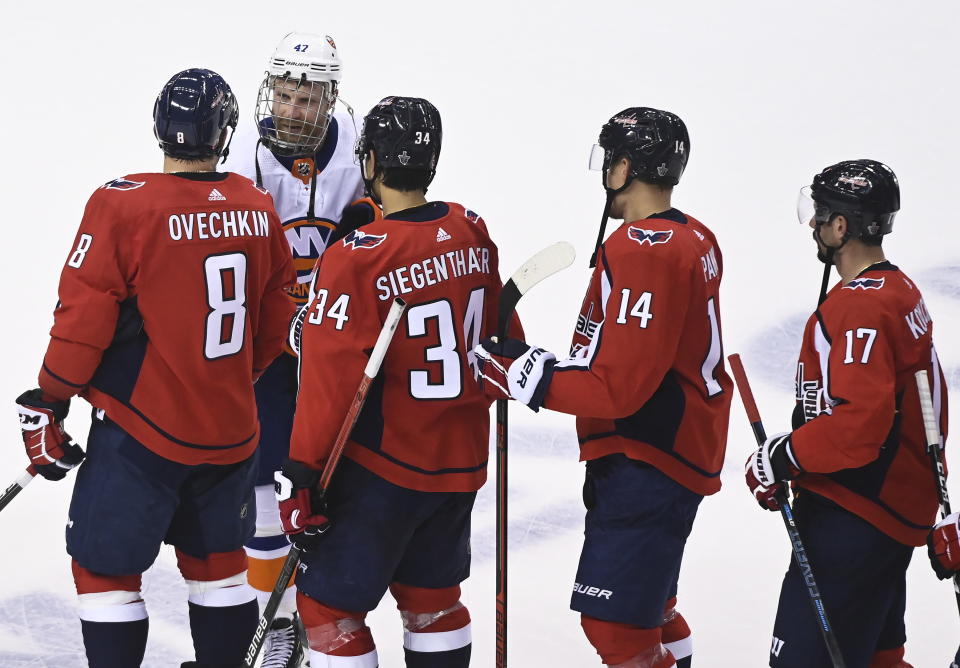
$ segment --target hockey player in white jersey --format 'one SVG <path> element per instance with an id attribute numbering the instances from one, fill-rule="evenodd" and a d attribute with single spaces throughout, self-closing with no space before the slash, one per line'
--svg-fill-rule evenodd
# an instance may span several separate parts
<path id="1" fill-rule="evenodd" d="M 362 176 L 352 154 L 358 137 L 351 114 L 336 111 L 342 64 L 335 41 L 329 35 L 293 32 L 285 36 L 273 54 L 259 90 L 254 123 L 239 125 L 225 169 L 247 176 L 272 195 L 292 253 L 299 281 L 289 294 L 296 304 L 306 303 L 313 266 L 333 237 L 347 233 L 339 227 L 346 208 L 351 229 L 372 219 L 380 210 L 371 204 L 349 205 L 363 196 Z M 282 531 L 273 486 L 274 474 L 288 454 L 297 388 L 297 361 L 289 350 L 274 361 L 255 386 L 261 429 L 259 472 L 256 491 L 257 515 L 255 537 L 247 544 L 249 584 L 257 591 L 262 608 L 274 586 L 290 545 Z M 298 666 L 303 658 L 293 588 L 288 591 L 265 641 L 263 665 L 280 668 Z"/>

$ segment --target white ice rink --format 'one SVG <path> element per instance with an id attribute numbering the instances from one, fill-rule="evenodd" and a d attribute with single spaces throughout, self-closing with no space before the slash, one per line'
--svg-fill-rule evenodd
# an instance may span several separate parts
<path id="1" fill-rule="evenodd" d="M 500 249 L 505 274 L 551 240 L 569 239 L 580 253 L 575 266 L 535 289 L 519 307 L 529 340 L 559 352 L 566 348 L 589 273 L 587 266 L 603 201 L 598 173 L 586 171 L 587 154 L 604 120 L 627 105 L 670 108 L 685 119 L 691 134 L 692 156 L 674 203 L 715 229 L 725 258 L 722 310 L 726 352 L 742 353 L 770 433 L 788 427 L 794 368 L 803 321 L 815 304 L 821 268 L 807 230 L 796 223 L 796 193 L 822 167 L 842 159 L 872 157 L 890 164 L 900 177 L 903 207 L 885 247 L 890 259 L 918 281 L 936 323 L 935 337 L 957 407 L 960 388 L 960 234 L 957 228 L 960 95 L 956 75 L 960 4 L 948 1 L 770 2 L 766 1 L 486 2 L 113 2 L 85 2 L 15 2 L 3 7 L 0 58 L 5 67 L 0 120 L 4 138 L 0 175 L 4 226 L 0 258 L 7 372 L 0 379 L 0 397 L 8 403 L 0 461 L 0 488 L 26 466 L 13 407 L 13 397 L 35 384 L 56 297 L 58 275 L 89 194 L 104 181 L 128 173 L 161 169 L 161 155 L 152 138 L 151 111 L 155 95 L 172 73 L 195 65 L 217 70 L 229 81 L 241 102 L 241 122 L 249 122 L 266 59 L 285 32 L 297 29 L 334 35 L 346 66 L 341 91 L 359 115 L 388 93 L 427 97 L 444 116 L 444 147 L 431 198 L 461 201 L 483 215 Z M 515 668 L 599 666 L 568 605 L 582 533 L 581 476 L 571 418 L 512 408 L 509 658 Z M 765 667 L 779 585 L 791 552 L 779 516 L 759 510 L 742 483 L 741 465 L 753 441 L 738 399 L 733 409 L 723 491 L 703 503 L 687 548 L 678 604 L 694 630 L 697 668 Z M 63 533 L 71 484 L 36 481 L 0 515 L 0 668 L 85 666 Z M 917 668 L 946 668 L 960 641 L 960 625 L 950 586 L 934 578 L 923 551 L 917 550 L 908 576 L 907 657 Z M 152 629 L 146 666 L 174 666 L 192 657 L 184 588 L 169 550 L 143 580 Z M 474 521 L 474 574 L 463 589 L 474 618 L 474 666 L 493 666 L 493 496 L 491 484 L 481 492 Z M 384 668 L 402 666 L 401 625 L 389 596 L 370 618 Z M 66 425 L 82 443 L 88 424 L 86 405 L 76 400 Z"/>

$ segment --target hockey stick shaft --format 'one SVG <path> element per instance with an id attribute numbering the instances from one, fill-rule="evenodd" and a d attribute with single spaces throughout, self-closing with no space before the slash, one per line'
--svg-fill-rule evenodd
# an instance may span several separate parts
<path id="1" fill-rule="evenodd" d="M 36 473 L 32 465 L 13 482 L 9 485 L 0 497 L 0 512 L 35 478 Z"/>
<path id="2" fill-rule="evenodd" d="M 345 448 L 346 443 L 364 405 L 371 383 L 378 373 L 391 341 L 406 307 L 406 303 L 401 298 L 396 298 L 391 306 L 366 366 L 361 380 L 326 463 L 318 484 L 321 496 L 324 495 Z M 281 572 L 267 602 L 245 656 L 243 667 L 252 668 L 255 664 L 263 645 L 267 631 L 275 618 L 277 610 L 298 565 L 302 550 L 293 544 L 283 564 Z"/>
<path id="3" fill-rule="evenodd" d="M 794 558 L 807 589 L 809 599 L 814 612 L 831 661 L 834 668 L 845 668 L 845 663 L 833 628 L 829 621 L 825 607 L 814 577 L 813 571 L 785 490 L 778 497 L 782 517 L 790 540 Z M 728 357 L 739 392 L 758 445 L 762 445 L 767 438 L 754 397 L 740 355 L 734 354 Z"/>
<path id="4" fill-rule="evenodd" d="M 497 400 L 496 412 L 496 576 L 495 661 L 496 668 L 507 668 L 507 634 L 508 624 L 507 590 L 508 488 L 508 400 Z M 504 286 L 501 292 L 498 305 L 497 335 L 501 341 L 505 339 L 518 302 L 523 295 L 542 280 L 569 266 L 575 260 L 575 251 L 568 242 L 558 242 L 545 248 L 526 261 L 511 277 Z"/>
<path id="5" fill-rule="evenodd" d="M 925 432 L 927 451 L 936 483 L 942 518 L 950 515 L 952 511 L 947 488 L 946 473 L 941 455 L 941 435 L 939 422 L 934 409 L 927 372 L 923 370 L 915 373 L 915 380 L 917 385 L 921 410 Z M 960 610 L 960 572 L 953 577 L 954 588 L 959 612 Z"/>

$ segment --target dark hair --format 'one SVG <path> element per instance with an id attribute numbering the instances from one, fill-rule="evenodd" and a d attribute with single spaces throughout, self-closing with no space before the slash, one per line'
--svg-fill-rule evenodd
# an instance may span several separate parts
<path id="1" fill-rule="evenodd" d="M 432 178 L 432 174 L 429 170 L 396 168 L 389 168 L 383 169 L 378 167 L 376 171 L 378 176 L 382 176 L 382 181 L 383 185 L 389 188 L 403 192 L 420 191 L 426 192 Z"/>
<path id="2" fill-rule="evenodd" d="M 882 246 L 883 239 L 883 235 L 865 235 L 859 238 L 859 239 L 864 245 L 869 246 L 873 246 L 878 247 Z"/>

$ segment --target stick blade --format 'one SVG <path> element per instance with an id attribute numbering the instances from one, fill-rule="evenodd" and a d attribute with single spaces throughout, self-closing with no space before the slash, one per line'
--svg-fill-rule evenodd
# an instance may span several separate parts
<path id="1" fill-rule="evenodd" d="M 560 241 L 546 247 L 531 257 L 509 278 L 516 286 L 521 296 L 539 282 L 569 266 L 574 262 L 576 255 L 574 247 L 566 241 Z"/>
<path id="2" fill-rule="evenodd" d="M 513 274 L 504 286 L 500 300 L 498 312 L 498 333 L 505 334 L 507 325 L 512 314 L 520 298 L 541 281 L 571 265 L 575 261 L 576 253 L 574 248 L 569 242 L 561 241 L 546 247 L 527 260 Z"/>

